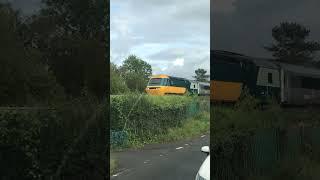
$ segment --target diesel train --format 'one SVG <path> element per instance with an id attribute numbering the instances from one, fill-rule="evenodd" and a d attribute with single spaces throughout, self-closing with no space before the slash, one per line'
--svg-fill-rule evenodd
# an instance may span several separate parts
<path id="1" fill-rule="evenodd" d="M 320 104 L 320 70 L 315 68 L 282 63 L 269 59 L 255 58 L 236 53 L 215 50 L 211 52 L 211 84 L 210 88 L 211 93 L 210 98 L 212 102 L 235 102 L 239 99 L 240 95 L 244 88 L 247 88 L 251 94 L 259 98 L 264 98 L 272 96 L 276 98 L 281 104 L 291 104 L 295 105 L 316 104 Z"/>
<path id="2" fill-rule="evenodd" d="M 159 96 L 168 95 L 183 95 L 188 94 L 188 92 L 191 94 L 195 94 L 200 96 L 205 95 L 209 96 L 210 94 L 210 83 L 201 82 L 193 81 L 183 78 L 170 76 L 165 74 L 162 74 L 158 75 L 154 75 L 151 77 L 145 90 L 147 94 L 152 95 L 161 95 Z"/>

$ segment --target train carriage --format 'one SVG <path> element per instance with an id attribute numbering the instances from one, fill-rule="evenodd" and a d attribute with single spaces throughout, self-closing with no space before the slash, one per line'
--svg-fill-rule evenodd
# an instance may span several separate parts
<path id="1" fill-rule="evenodd" d="M 249 89 L 249 93 L 261 99 L 272 96 L 279 100 L 283 104 L 292 104 L 296 105 L 313 104 L 320 104 L 320 70 L 313 68 L 276 62 L 273 60 L 249 57 L 244 55 L 223 51 L 213 51 L 212 54 L 213 59 L 211 68 L 212 72 L 211 83 L 211 101 L 216 102 L 214 101 L 234 102 L 238 101 L 241 93 L 245 87 Z"/>
<path id="2" fill-rule="evenodd" d="M 151 77 L 145 90 L 147 94 L 154 95 L 183 95 L 190 91 L 190 81 L 186 79 L 177 77 L 170 76 L 168 75 L 161 74 L 159 75 L 154 75 Z"/>
<path id="3" fill-rule="evenodd" d="M 294 65 L 289 64 L 279 63 L 279 65 L 281 68 L 281 72 L 280 76 L 281 80 L 281 102 L 284 104 L 293 104 L 297 105 L 312 104 L 320 104 L 320 70 L 313 68 Z"/>
<path id="4" fill-rule="evenodd" d="M 191 89 L 191 93 L 194 94 L 201 96 L 209 96 L 210 94 L 210 83 L 206 82 L 201 82 L 194 80 L 189 81 L 191 82 L 190 89 Z"/>

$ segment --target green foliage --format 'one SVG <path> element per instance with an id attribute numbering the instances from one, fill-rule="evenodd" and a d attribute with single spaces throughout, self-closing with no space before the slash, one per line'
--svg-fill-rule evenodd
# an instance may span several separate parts
<path id="1" fill-rule="evenodd" d="M 300 24 L 288 22 L 282 22 L 279 26 L 275 26 L 272 30 L 272 35 L 276 43 L 268 47 L 265 47 L 265 49 L 273 53 L 273 55 L 278 61 L 296 64 L 301 64 L 310 62 L 313 58 L 314 51 L 320 51 L 320 43 L 313 41 L 306 41 L 310 33 L 310 30 Z"/>
<path id="2" fill-rule="evenodd" d="M 198 106 L 191 107 L 194 104 L 198 104 L 198 102 L 189 97 L 183 96 L 151 96 L 140 94 L 129 94 L 125 95 L 117 95 L 111 96 L 110 102 L 111 107 L 110 111 L 111 129 L 115 131 L 124 131 L 128 133 L 129 143 L 139 145 L 139 142 L 147 142 L 152 140 L 155 136 L 159 136 L 162 134 L 167 134 L 169 128 L 178 128 L 184 123 L 186 119 L 195 115 L 199 110 Z"/>
<path id="3" fill-rule="evenodd" d="M 78 34 L 85 39 L 101 38 L 102 33 L 106 27 L 104 27 L 104 23 L 106 19 L 105 9 L 107 9 L 109 1 L 105 0 L 99 0 L 95 1 L 89 0 L 71 0 L 67 1 L 55 0 L 42 0 L 46 6 L 46 8 L 42 10 L 41 14 L 44 16 L 49 16 L 55 19 L 54 23 L 57 25 L 58 29 L 62 28 L 67 33 Z"/>
<path id="4" fill-rule="evenodd" d="M 210 81 L 207 79 L 211 76 L 206 74 L 207 72 L 206 70 L 202 69 L 199 69 L 195 70 L 196 77 L 195 75 L 194 78 L 198 81 L 202 82 L 206 82 Z"/>
<path id="5" fill-rule="evenodd" d="M 87 0 L 73 1 L 57 1 L 45 0 L 45 5 L 41 12 L 30 17 L 22 17 L 9 6 L 0 3 L 0 39 L 1 43 L 0 68 L 0 92 L 1 106 L 51 106 L 55 110 L 43 109 L 13 110 L 0 111 L 0 120 L 1 174 L 3 179 L 39 179 L 48 178 L 57 179 L 56 175 L 63 179 L 90 177 L 90 179 L 101 179 L 106 177 L 107 162 L 105 160 L 107 145 L 106 119 L 108 119 L 108 101 L 100 102 L 107 97 L 108 83 L 108 69 L 106 45 L 108 40 L 104 36 L 107 18 L 104 9 L 108 5 L 106 0 L 96 1 Z"/>
<path id="6" fill-rule="evenodd" d="M 7 6 L 0 6 L 0 42 L 7 42 L 0 45 L 2 52 L 0 55 L 0 97 L 1 101 L 0 105 L 4 106 L 17 105 L 51 105 L 64 99 L 64 94 L 63 89 L 57 82 L 52 72 L 48 70 L 46 65 L 41 61 L 42 55 L 39 51 L 35 50 L 25 49 L 23 44 L 17 37 L 19 32 L 17 27 L 19 26 L 18 18 L 18 14 L 9 7 Z"/>
<path id="7" fill-rule="evenodd" d="M 236 102 L 235 107 L 237 109 L 241 111 L 251 111 L 255 109 L 259 106 L 260 101 L 258 99 L 251 95 L 248 88 L 244 88 L 242 91 L 240 96 L 239 101 Z"/>
<path id="8" fill-rule="evenodd" d="M 204 133 L 208 133 L 210 128 L 210 114 L 207 112 L 203 112 L 198 114 L 194 117 L 187 119 L 185 123 L 180 127 L 174 128 L 170 128 L 168 129 L 168 133 L 162 136 L 157 136 L 155 140 L 155 141 L 160 142 L 164 142 L 182 140 L 189 139 L 194 137 L 198 135 L 202 135 Z"/>
<path id="9" fill-rule="evenodd" d="M 108 111 L 107 103 L 99 104 L 94 98 L 86 97 L 81 98 L 71 101 L 53 110 L 47 109 L 11 110 L 0 111 L 0 145 L 2 150 L 1 161 L 1 171 L 7 173 L 3 176 L 19 179 L 37 179 L 41 177 L 55 177 L 55 175 L 69 179 L 69 177 L 83 177 L 88 176 L 98 178 L 106 177 L 107 162 L 102 157 L 106 156 L 107 148 L 107 128 L 104 120 L 108 118 Z"/>
<path id="10" fill-rule="evenodd" d="M 110 160 L 110 176 L 114 174 L 116 171 L 117 166 L 117 162 L 116 159 L 115 159 L 111 157 Z"/>
<path id="11" fill-rule="evenodd" d="M 147 80 L 149 79 L 152 74 L 152 69 L 151 65 L 144 61 L 140 58 L 134 55 L 129 55 L 127 59 L 126 58 L 121 67 L 122 74 L 123 72 L 126 77 L 127 72 L 128 74 L 133 73 L 141 76 Z"/>
<path id="12" fill-rule="evenodd" d="M 130 55 L 124 62 L 120 69 L 121 74 L 124 78 L 128 87 L 131 91 L 134 91 L 143 92 L 147 85 L 147 83 L 149 79 L 152 74 L 152 69 L 151 65 L 136 56 L 132 55 Z"/>
<path id="13" fill-rule="evenodd" d="M 129 90 L 123 77 L 121 76 L 119 71 L 116 65 L 112 63 L 111 62 L 110 69 L 110 81 L 111 85 L 110 90 L 110 94 L 114 95 L 115 94 L 121 94 L 129 92 Z"/>
<path id="14" fill-rule="evenodd" d="M 269 103 L 264 109 L 256 108 L 256 103 L 251 104 L 239 102 L 241 109 L 239 106 L 233 107 L 215 106 L 211 106 L 211 144 L 212 158 L 214 158 L 217 166 L 223 166 L 218 163 L 227 163 L 230 168 L 244 166 L 235 163 L 243 162 L 245 157 L 246 162 L 250 164 L 252 160 L 252 156 L 257 156 L 258 151 L 269 152 L 270 149 L 265 151 L 261 149 L 257 150 L 258 147 L 265 147 L 266 144 L 275 143 L 274 139 L 281 141 L 279 146 L 286 145 L 282 141 L 288 138 L 284 133 L 288 130 L 297 128 L 302 124 L 309 127 L 319 127 L 320 117 L 317 113 L 317 109 L 282 109 L 273 99 L 268 99 Z M 268 173 L 272 176 L 264 177 L 252 177 L 252 179 L 290 179 L 290 174 L 296 177 L 304 178 L 307 177 L 319 177 L 310 167 L 305 169 L 296 164 L 309 164 L 304 162 L 281 162 L 278 167 L 275 168 L 278 172 Z M 316 148 L 309 148 L 312 155 L 306 155 L 311 159 L 318 159 L 313 155 L 319 154 L 316 150 Z M 236 170 L 232 169 L 233 173 L 239 173 L 240 169 Z M 255 152 L 252 155 L 249 148 L 253 148 Z M 274 130 L 280 133 L 278 134 L 273 134 Z M 281 157 L 287 154 L 282 152 Z M 308 140 L 303 141 L 308 145 Z M 247 151 L 250 154 L 242 154 Z M 298 172 L 299 169 L 306 172 Z M 263 160 L 253 159 L 260 162 Z M 248 98 L 254 101 L 253 97 Z M 247 105 L 250 108 L 243 108 Z M 277 163 L 271 166 L 278 166 Z M 226 171 L 229 175 L 232 172 Z M 286 166 L 290 164 L 293 166 Z M 248 167 L 245 169 L 252 169 Z M 254 141 L 249 141 L 251 139 Z"/>
<path id="15" fill-rule="evenodd" d="M 51 119 L 55 117 L 47 113 L 37 112 L 26 112 L 17 110 L 15 111 L 0 111 L 0 132 L 1 162 L 1 172 L 2 178 L 6 177 L 10 177 L 12 179 L 36 179 L 39 177 L 40 165 L 40 160 L 38 155 L 39 151 L 40 143 L 40 136 L 41 118 Z"/>
<path id="16" fill-rule="evenodd" d="M 108 69 L 106 49 L 106 40 L 104 34 L 106 27 L 104 27 L 105 17 L 103 9 L 107 4 L 105 0 L 93 1 L 89 0 L 71 1 L 57 1 L 45 0 L 46 7 L 39 13 L 27 18 L 24 22 L 19 24 L 18 29 L 20 41 L 24 42 L 23 47 L 29 51 L 37 51 L 41 52 L 41 60 L 50 71 L 52 71 L 58 82 L 64 89 L 67 95 L 71 97 L 80 97 L 82 89 L 86 88 L 94 95 L 101 99 L 105 97 L 109 87 L 106 78 L 108 75 Z"/>

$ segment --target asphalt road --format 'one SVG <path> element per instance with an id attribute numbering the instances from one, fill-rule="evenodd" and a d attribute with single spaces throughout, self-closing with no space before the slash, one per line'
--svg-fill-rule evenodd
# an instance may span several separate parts
<path id="1" fill-rule="evenodd" d="M 207 134 L 190 140 L 167 144 L 150 145 L 146 146 L 142 149 L 138 150 L 129 150 L 129 151 L 113 153 L 113 155 L 118 159 L 119 165 L 118 170 L 116 174 L 111 175 L 111 180 L 194 180 L 197 172 L 199 169 L 206 156 L 205 154 L 201 152 L 201 147 L 209 144 L 209 134 Z"/>

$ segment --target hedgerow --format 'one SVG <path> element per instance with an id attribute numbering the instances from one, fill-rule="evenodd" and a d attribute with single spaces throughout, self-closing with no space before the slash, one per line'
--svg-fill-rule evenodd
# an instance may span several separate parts
<path id="1" fill-rule="evenodd" d="M 0 159 L 1 179 L 39 179 L 43 178 L 64 179 L 103 179 L 106 175 L 107 163 L 106 159 L 107 145 L 107 132 L 106 119 L 108 119 L 108 104 L 105 102 L 101 104 L 89 98 L 85 97 L 64 104 L 59 107 L 51 109 L 38 109 L 16 110 L 12 109 L 8 110 L 0 110 L 0 146 L 1 150 Z"/>
<path id="2" fill-rule="evenodd" d="M 111 130 L 114 132 L 123 132 L 127 134 L 129 139 L 130 138 L 138 139 L 142 141 L 147 140 L 153 136 L 166 133 L 169 128 L 180 127 L 185 119 L 197 113 L 199 109 L 199 102 L 194 98 L 186 96 L 151 96 L 140 94 L 130 94 L 128 95 L 119 95 L 111 96 L 110 103 L 111 123 Z M 121 140 L 113 139 L 114 145 L 119 145 Z M 119 135 L 119 138 L 123 138 L 124 136 Z"/>

